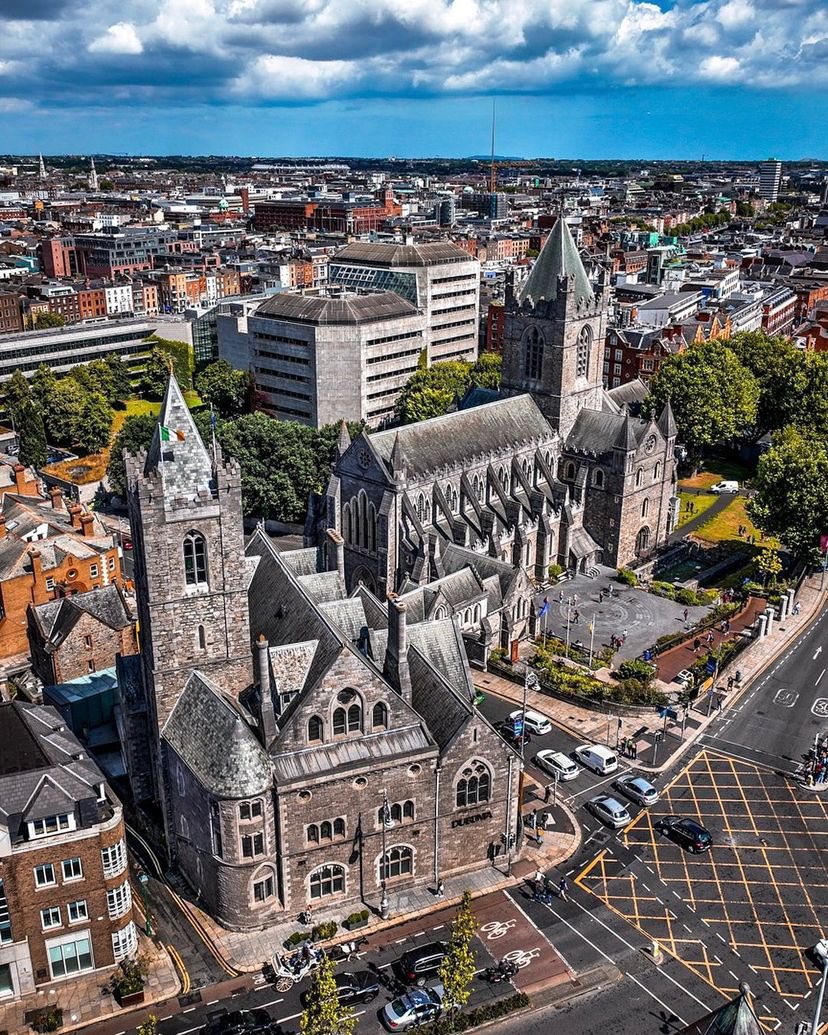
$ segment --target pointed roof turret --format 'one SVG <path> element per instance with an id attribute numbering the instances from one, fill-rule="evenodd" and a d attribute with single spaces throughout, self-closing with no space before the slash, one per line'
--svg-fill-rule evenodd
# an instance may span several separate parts
<path id="1" fill-rule="evenodd" d="M 199 434 L 175 377 L 171 374 L 150 447 L 147 453 L 144 469 L 144 475 L 158 474 L 164 486 L 164 496 L 171 499 L 181 497 L 193 499 L 203 490 L 211 491 L 213 480 L 213 462 Z"/>
<path id="2" fill-rule="evenodd" d="M 698 1021 L 681 1030 L 680 1035 L 762 1035 L 764 1030 L 758 1020 L 752 1005 L 750 989 L 746 982 L 741 982 L 737 996 L 732 1000 Z"/>
<path id="3" fill-rule="evenodd" d="M 337 449 L 338 457 L 342 457 L 346 451 L 351 447 L 351 440 L 346 421 L 342 419 L 339 425 L 339 429 L 337 441 Z"/>
<path id="4" fill-rule="evenodd" d="M 398 432 L 394 437 L 393 445 L 389 460 L 392 475 L 395 477 L 404 477 L 406 462 Z"/>
<path id="5" fill-rule="evenodd" d="M 668 398 L 664 407 L 657 421 L 658 426 L 665 438 L 669 439 L 677 436 L 678 431 L 669 398 Z"/>
<path id="6" fill-rule="evenodd" d="M 573 276 L 575 284 L 575 294 L 578 300 L 587 300 L 592 298 L 594 293 L 576 245 L 563 216 L 559 216 L 527 279 L 518 293 L 518 301 L 529 300 L 533 305 L 544 300 L 554 300 L 557 296 L 559 278 L 563 276 Z"/>
<path id="7" fill-rule="evenodd" d="M 615 444 L 616 448 L 628 452 L 636 452 L 638 445 L 634 428 L 634 420 L 627 412 L 623 424 L 619 429 Z"/>

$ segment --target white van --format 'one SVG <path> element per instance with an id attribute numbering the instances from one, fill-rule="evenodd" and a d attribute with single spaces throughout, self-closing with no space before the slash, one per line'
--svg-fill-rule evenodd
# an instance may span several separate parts
<path id="1" fill-rule="evenodd" d="M 738 481 L 734 480 L 724 480 L 712 485 L 710 491 L 715 494 L 730 493 L 737 493 L 740 487 Z"/>
<path id="2" fill-rule="evenodd" d="M 552 731 L 552 725 L 549 719 L 537 712 L 532 710 L 527 710 L 525 714 L 525 725 L 529 732 L 538 735 L 545 735 Z M 520 720 L 523 714 L 522 710 L 517 710 L 509 714 L 508 721 L 513 725 Z"/>
<path id="3" fill-rule="evenodd" d="M 583 765 L 600 775 L 608 775 L 618 770 L 618 760 L 616 754 L 605 746 L 584 744 L 579 746 L 575 749 L 574 754 Z"/>

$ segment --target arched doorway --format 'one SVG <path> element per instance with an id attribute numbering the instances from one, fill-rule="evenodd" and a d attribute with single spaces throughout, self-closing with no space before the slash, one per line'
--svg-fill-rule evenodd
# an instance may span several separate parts
<path id="1" fill-rule="evenodd" d="M 636 539 L 636 555 L 640 556 L 646 553 L 649 547 L 650 533 L 649 527 L 645 526 L 639 530 Z"/>

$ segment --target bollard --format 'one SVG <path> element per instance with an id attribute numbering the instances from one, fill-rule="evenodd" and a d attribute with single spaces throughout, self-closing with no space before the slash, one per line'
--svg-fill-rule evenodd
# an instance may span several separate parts
<path id="1" fill-rule="evenodd" d="M 767 617 L 767 627 L 766 632 L 768 636 L 772 634 L 773 630 L 773 626 L 775 614 L 775 609 L 769 606 L 766 611 Z"/>
<path id="2" fill-rule="evenodd" d="M 759 628 L 758 637 L 760 640 L 765 638 L 767 634 L 767 629 L 768 619 L 767 614 L 763 613 L 759 615 Z"/>
<path id="3" fill-rule="evenodd" d="M 653 940 L 650 948 L 650 954 L 654 962 L 659 966 L 663 961 L 663 953 L 659 944 L 656 940 Z"/>
<path id="4" fill-rule="evenodd" d="M 795 590 L 792 588 L 788 588 L 786 595 L 788 599 L 788 612 L 792 614 L 793 612 L 795 600 Z"/>
<path id="5" fill-rule="evenodd" d="M 788 612 L 788 599 L 787 595 L 782 595 L 780 599 L 780 604 L 779 619 L 780 625 L 785 622 Z"/>

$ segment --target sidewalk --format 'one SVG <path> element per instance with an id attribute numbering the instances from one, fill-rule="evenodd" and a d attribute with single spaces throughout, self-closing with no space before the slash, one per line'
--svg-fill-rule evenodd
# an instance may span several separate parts
<path id="1" fill-rule="evenodd" d="M 368 925 L 351 935 L 341 925 L 346 916 L 359 907 L 353 904 L 337 910 L 314 910 L 313 925 L 332 919 L 340 925 L 333 942 L 372 935 L 402 923 L 458 903 L 467 889 L 476 897 L 517 885 L 537 870 L 549 871 L 573 855 L 581 844 L 581 831 L 571 811 L 560 802 L 555 806 L 544 803 L 537 793 L 540 789 L 532 778 L 525 778 L 522 814 L 530 818 L 535 811 L 550 814 L 554 822 L 544 832 L 542 845 L 538 845 L 528 828 L 524 837 L 519 858 L 511 864 L 509 875 L 505 853 L 496 859 L 495 864 L 482 870 L 444 879 L 444 895 L 438 898 L 433 883 L 388 894 L 390 913 L 388 921 L 379 916 L 379 894 L 366 899 L 366 905 L 373 910 Z M 283 951 L 283 944 L 287 937 L 296 931 L 305 929 L 295 918 L 260 931 L 244 932 L 229 931 L 219 925 L 193 901 L 185 889 L 176 887 L 184 908 L 195 924 L 212 943 L 217 952 L 228 966 L 239 973 L 257 973 L 276 951 Z"/>
<path id="2" fill-rule="evenodd" d="M 669 768 L 700 735 L 722 710 L 733 705 L 754 680 L 784 652 L 792 641 L 804 632 L 828 602 L 828 590 L 819 592 L 821 575 L 817 574 L 805 580 L 796 599 L 801 606 L 800 616 L 789 615 L 782 626 L 775 622 L 773 633 L 761 640 L 755 640 L 728 666 L 719 673 L 719 683 L 713 696 L 704 695 L 695 701 L 687 713 L 683 732 L 681 722 L 670 720 L 665 723 L 654 708 L 650 716 L 618 716 L 588 709 L 532 690 L 527 693 L 527 707 L 539 712 L 579 739 L 605 744 L 613 748 L 625 737 L 635 741 L 637 752 L 635 766 L 655 774 Z M 475 672 L 474 679 L 476 687 L 522 706 L 523 686 L 496 674 Z M 727 676 L 739 670 L 743 679 L 737 690 L 726 693 Z M 656 730 L 663 731 L 664 737 L 655 753 L 657 762 L 652 762 Z M 680 716 L 685 709 L 676 709 Z"/>

